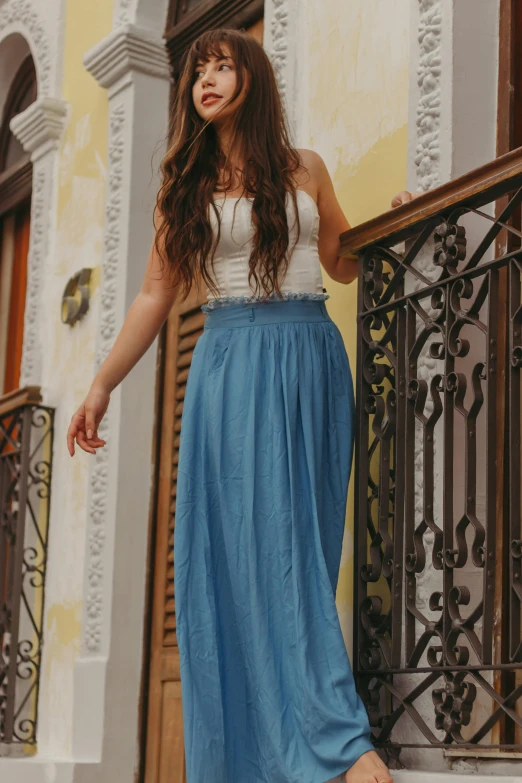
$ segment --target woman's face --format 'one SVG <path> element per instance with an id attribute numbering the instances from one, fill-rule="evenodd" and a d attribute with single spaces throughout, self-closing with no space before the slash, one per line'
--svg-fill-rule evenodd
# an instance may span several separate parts
<path id="1" fill-rule="evenodd" d="M 211 120 L 216 124 L 222 124 L 233 115 L 244 101 L 246 94 L 246 81 L 242 92 L 233 103 L 226 104 L 233 96 L 237 86 L 237 72 L 235 64 L 231 57 L 227 47 L 223 45 L 223 58 L 211 57 L 207 63 L 200 59 L 196 64 L 192 94 L 195 108 L 200 117 L 205 121 Z"/>

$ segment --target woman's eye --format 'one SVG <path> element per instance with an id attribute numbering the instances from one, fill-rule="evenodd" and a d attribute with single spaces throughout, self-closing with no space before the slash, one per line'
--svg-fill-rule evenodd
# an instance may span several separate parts
<path id="1" fill-rule="evenodd" d="M 201 70 L 197 70 L 196 72 L 195 70 L 195 79 L 201 78 L 199 77 L 205 72 Z M 221 68 L 227 68 L 231 69 L 232 66 L 229 64 L 223 63 L 219 66 L 219 70 L 221 70 Z"/>

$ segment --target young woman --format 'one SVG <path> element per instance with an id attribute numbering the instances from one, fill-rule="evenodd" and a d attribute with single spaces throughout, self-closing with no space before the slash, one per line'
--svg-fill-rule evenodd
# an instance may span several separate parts
<path id="1" fill-rule="evenodd" d="M 390 783 L 389 771 L 373 749 L 366 711 L 356 692 L 335 605 L 353 441 L 353 393 L 349 362 L 340 332 L 326 311 L 321 265 L 336 282 L 349 283 L 357 276 L 357 260 L 339 257 L 339 234 L 349 228 L 321 156 L 309 150 L 295 150 L 291 145 L 272 67 L 262 47 L 244 32 L 217 30 L 202 35 L 188 50 L 171 119 L 170 147 L 162 163 L 163 182 L 156 204 L 156 233 L 140 293 L 132 304 L 116 342 L 71 421 L 67 437 L 69 452 L 74 455 L 74 442 L 90 454 L 106 444 L 97 434 L 112 392 L 151 345 L 177 297 L 185 299 L 192 286 L 206 282 L 205 327 L 194 351 L 185 392 L 178 467 L 174 552 L 177 633 L 180 655 L 187 783 L 323 783 L 337 776 L 349 783 Z M 416 195 L 403 190 L 391 203 L 396 206 Z"/>

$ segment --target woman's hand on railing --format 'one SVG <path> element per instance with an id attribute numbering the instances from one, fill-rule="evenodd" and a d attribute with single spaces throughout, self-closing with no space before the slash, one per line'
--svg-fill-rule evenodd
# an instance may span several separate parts
<path id="1" fill-rule="evenodd" d="M 391 207 L 394 208 L 399 206 L 410 201 L 419 196 L 423 193 L 419 191 L 411 192 L 404 190 L 396 194 L 392 199 L 391 203 Z"/>
<path id="2" fill-rule="evenodd" d="M 86 452 L 95 454 L 97 448 L 105 446 L 105 441 L 98 437 L 98 427 L 108 407 L 110 399 L 110 392 L 98 385 L 93 385 L 81 405 L 73 415 L 67 434 L 67 444 L 70 455 L 73 456 L 75 452 L 74 441 Z"/>

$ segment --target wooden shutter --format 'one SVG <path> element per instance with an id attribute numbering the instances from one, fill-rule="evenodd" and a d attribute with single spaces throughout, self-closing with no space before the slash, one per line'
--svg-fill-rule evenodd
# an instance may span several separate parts
<path id="1" fill-rule="evenodd" d="M 177 646 L 173 555 L 177 473 L 182 411 L 186 385 L 194 348 L 203 330 L 205 316 L 199 308 L 204 299 L 193 292 L 185 303 L 174 306 L 166 324 L 163 383 L 162 388 L 161 423 L 157 507 L 155 526 L 156 537 L 153 568 L 152 611 L 145 765 L 145 783 L 186 783 L 185 771 L 179 654 Z"/>
<path id="2" fill-rule="evenodd" d="M 11 278 L 11 285 L 7 331 L 7 349 L 5 353 L 5 362 L 3 394 L 18 389 L 20 374 L 24 327 L 25 302 L 27 283 L 27 261 L 29 242 L 30 214 L 30 207 L 27 203 L 16 209 L 14 224 L 14 251 Z"/>

